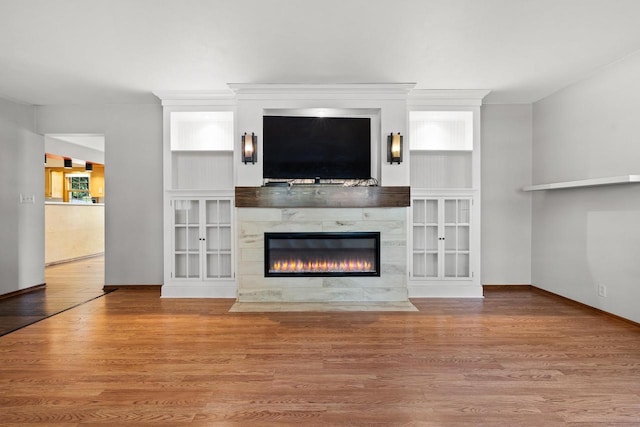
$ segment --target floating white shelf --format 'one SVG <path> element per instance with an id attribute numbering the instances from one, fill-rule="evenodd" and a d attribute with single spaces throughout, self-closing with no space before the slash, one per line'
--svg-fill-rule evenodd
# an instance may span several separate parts
<path id="1" fill-rule="evenodd" d="M 619 176 L 587 179 L 574 181 L 559 182 L 546 184 L 541 184 L 523 187 L 522 191 L 532 191 L 549 190 L 573 188 L 584 187 L 602 186 L 605 185 L 621 184 L 640 183 L 640 175 L 625 175 Z"/>

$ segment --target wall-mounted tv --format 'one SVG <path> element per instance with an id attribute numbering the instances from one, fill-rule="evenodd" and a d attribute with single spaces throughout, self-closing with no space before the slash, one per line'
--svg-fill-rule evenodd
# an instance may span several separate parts
<path id="1" fill-rule="evenodd" d="M 371 179 L 371 119 L 362 117 L 317 117 L 295 116 L 263 116 L 263 177 L 270 179 L 308 179 L 312 178 L 329 179 Z"/>

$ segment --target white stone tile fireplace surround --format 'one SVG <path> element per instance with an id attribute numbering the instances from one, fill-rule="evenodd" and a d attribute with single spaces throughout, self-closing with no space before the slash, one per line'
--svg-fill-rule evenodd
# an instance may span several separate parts
<path id="1" fill-rule="evenodd" d="M 381 208 L 238 208 L 236 218 L 238 226 L 238 264 L 237 281 L 239 302 L 341 302 L 364 301 L 408 301 L 407 280 L 406 232 L 408 208 L 402 207 Z M 264 232 L 354 232 L 372 231 L 381 233 L 380 277 L 264 277 Z"/>

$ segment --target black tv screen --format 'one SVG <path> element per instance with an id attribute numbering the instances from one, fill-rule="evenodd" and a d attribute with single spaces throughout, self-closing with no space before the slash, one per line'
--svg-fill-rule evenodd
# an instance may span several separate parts
<path id="1" fill-rule="evenodd" d="M 292 116 L 263 116 L 263 177 L 273 179 L 308 179 L 312 178 L 329 179 L 371 179 L 371 127 L 370 118 L 352 117 L 314 117 Z"/>

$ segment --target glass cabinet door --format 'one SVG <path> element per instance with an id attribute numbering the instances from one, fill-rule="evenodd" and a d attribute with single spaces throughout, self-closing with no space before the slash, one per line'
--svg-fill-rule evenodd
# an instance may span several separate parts
<path id="1" fill-rule="evenodd" d="M 471 198 L 417 198 L 412 200 L 413 226 L 412 234 L 413 242 L 412 250 L 413 254 L 411 275 L 415 278 L 435 279 L 452 278 L 470 278 L 470 218 Z"/>
<path id="2" fill-rule="evenodd" d="M 174 211 L 174 274 L 176 278 L 196 278 L 200 277 L 200 204 L 199 200 L 175 200 L 173 205 Z"/>
<path id="3" fill-rule="evenodd" d="M 413 270 L 412 272 L 414 277 L 435 278 L 439 276 L 439 236 L 438 229 L 439 220 L 438 199 L 415 199 L 413 205 Z"/>
<path id="4" fill-rule="evenodd" d="M 206 200 L 206 222 L 205 226 L 206 232 L 206 278 L 232 278 L 232 260 L 231 253 L 232 249 L 231 228 L 231 200 Z"/>
<path id="5" fill-rule="evenodd" d="M 470 247 L 470 235 L 469 231 L 470 211 L 470 199 L 444 199 L 444 276 L 449 278 L 470 277 L 469 251 Z"/>
<path id="6" fill-rule="evenodd" d="M 190 200 L 180 199 L 173 200 L 174 226 L 174 267 L 173 274 L 175 278 L 190 279 L 224 279 L 233 277 L 232 244 L 232 201 L 228 199 L 214 199 L 203 198 Z"/>

